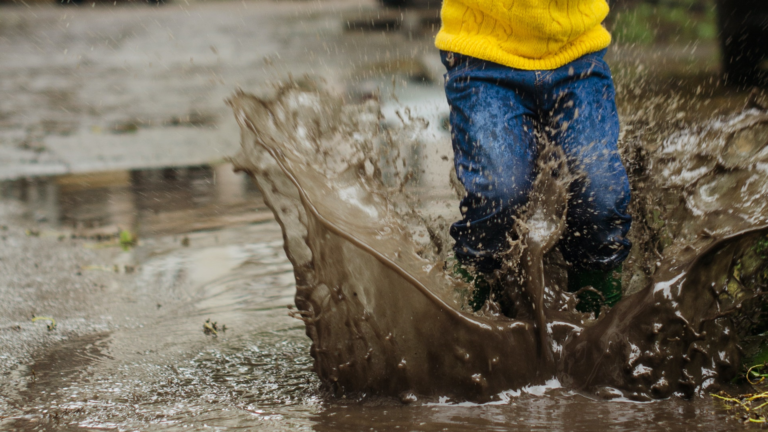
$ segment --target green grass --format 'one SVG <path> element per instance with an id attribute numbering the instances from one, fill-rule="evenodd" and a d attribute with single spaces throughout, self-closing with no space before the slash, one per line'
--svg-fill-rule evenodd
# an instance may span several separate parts
<path id="1" fill-rule="evenodd" d="M 713 41 L 717 36 L 716 14 L 713 0 L 660 0 L 657 4 L 641 3 L 631 7 L 616 7 L 612 12 L 612 21 L 610 25 L 614 39 L 619 43 L 648 45 L 659 42 L 666 43 L 674 42 Z"/>

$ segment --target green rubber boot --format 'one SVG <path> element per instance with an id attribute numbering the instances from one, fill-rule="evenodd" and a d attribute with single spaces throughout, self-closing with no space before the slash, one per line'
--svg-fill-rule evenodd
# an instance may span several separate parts
<path id="1" fill-rule="evenodd" d="M 473 311 L 477 311 L 483 306 L 490 296 L 491 287 L 483 273 L 479 272 L 472 272 L 461 264 L 460 262 L 456 261 L 452 268 L 453 274 L 467 283 L 472 285 L 474 288 L 472 295 L 468 302 Z"/>
<path id="2" fill-rule="evenodd" d="M 569 271 L 568 278 L 568 292 L 575 292 L 587 286 L 591 286 L 602 294 L 605 300 L 595 293 L 590 291 L 586 291 L 579 294 L 579 302 L 576 308 L 578 311 L 587 313 L 594 312 L 595 316 L 599 316 L 601 306 L 606 305 L 610 307 L 614 306 L 622 297 L 622 291 L 620 275 L 622 271 L 621 265 L 615 269 L 607 271 L 587 271 L 573 272 Z M 617 277 L 613 275 L 618 273 Z"/>

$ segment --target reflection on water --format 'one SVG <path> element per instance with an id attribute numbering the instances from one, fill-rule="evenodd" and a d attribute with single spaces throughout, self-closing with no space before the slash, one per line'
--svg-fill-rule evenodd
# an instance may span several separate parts
<path id="1" fill-rule="evenodd" d="M 328 404 L 314 416 L 313 431 L 332 432 L 343 430 L 435 431 L 598 431 L 602 430 L 629 431 L 703 430 L 707 426 L 717 425 L 715 430 L 744 430 L 744 426 L 730 421 L 721 413 L 715 413 L 710 401 L 700 399 L 695 401 L 668 400 L 645 404 L 596 401 L 569 392 L 551 391 L 544 395 L 523 395 L 503 404 L 442 404 L 402 406 L 393 404 Z"/>
<path id="2" fill-rule="evenodd" d="M 14 180 L 0 183 L 0 198 L 17 198 L 28 205 L 31 216 L 38 221 L 46 221 L 61 229 L 71 229 L 84 234 L 96 231 L 107 231 L 121 228 L 136 231 L 141 236 L 186 232 L 229 225 L 236 223 L 259 221 L 271 218 L 255 185 L 245 174 L 232 172 L 231 164 L 213 166 L 200 166 L 149 170 L 119 171 Z"/>

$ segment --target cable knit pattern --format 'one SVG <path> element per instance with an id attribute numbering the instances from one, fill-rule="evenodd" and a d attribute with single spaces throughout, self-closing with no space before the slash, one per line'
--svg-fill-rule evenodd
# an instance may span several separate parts
<path id="1" fill-rule="evenodd" d="M 444 0 L 441 13 L 442 26 L 434 44 L 441 50 L 451 51 L 519 69 L 530 70 L 549 70 L 558 68 L 586 54 L 598 51 L 608 46 L 611 40 L 610 34 L 601 24 L 609 10 L 606 0 Z"/>

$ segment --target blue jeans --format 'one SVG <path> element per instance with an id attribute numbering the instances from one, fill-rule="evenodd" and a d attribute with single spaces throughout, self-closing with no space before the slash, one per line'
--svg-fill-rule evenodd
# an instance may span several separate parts
<path id="1" fill-rule="evenodd" d="M 609 68 L 603 59 L 604 50 L 582 57 L 555 70 L 532 71 L 520 70 L 456 53 L 441 52 L 442 61 L 447 68 L 445 90 L 449 105 L 456 173 L 468 193 L 461 201 L 462 219 L 451 226 L 450 233 L 456 242 L 454 249 L 459 262 L 476 266 L 480 271 L 488 272 L 499 267 L 498 253 L 507 248 L 506 234 L 512 231 L 513 215 L 526 202 L 534 179 L 537 154 L 537 135 L 545 137 L 563 148 L 571 170 L 584 174 L 571 184 L 566 233 L 558 245 L 565 258 L 577 270 L 611 270 L 627 258 L 631 243 L 625 238 L 632 222 L 627 210 L 630 199 L 629 181 L 617 149 L 619 126 L 613 83 Z"/>

